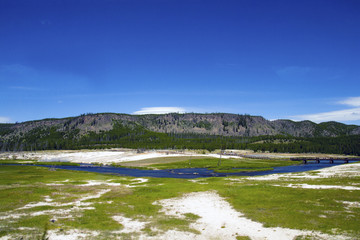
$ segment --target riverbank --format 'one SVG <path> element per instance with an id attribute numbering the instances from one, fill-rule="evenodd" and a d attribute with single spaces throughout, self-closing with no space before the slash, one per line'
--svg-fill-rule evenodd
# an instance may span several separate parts
<path id="1" fill-rule="evenodd" d="M 278 153 L 255 153 L 250 150 L 225 150 L 220 155 L 220 150 L 217 150 L 211 153 L 205 150 L 159 150 L 139 151 L 132 149 L 109 149 L 107 150 L 57 150 L 26 152 L 4 152 L 0 153 L 0 160 L 18 159 L 47 161 L 67 161 L 77 163 L 99 163 L 107 165 L 108 164 L 116 164 L 128 162 L 135 162 L 139 161 L 139 164 L 147 164 L 146 160 L 164 158 L 178 157 L 205 158 L 222 158 L 226 159 L 233 158 L 239 159 L 243 158 L 266 159 L 280 159 L 303 158 L 336 158 L 340 159 L 356 156 L 351 156 L 332 154 L 300 154 Z M 165 163 L 162 160 L 161 163 Z"/>
<path id="2" fill-rule="evenodd" d="M 19 159 L 28 160 L 51 161 L 67 161 L 77 163 L 99 163 L 107 165 L 108 164 L 116 164 L 126 162 L 139 161 L 147 159 L 165 158 L 174 157 L 197 157 L 204 158 L 202 157 L 213 158 L 242 158 L 238 156 L 229 156 L 217 153 L 211 153 L 202 150 L 194 151 L 159 150 L 141 151 L 130 149 L 110 149 L 108 150 L 59 150 L 61 151 L 53 150 L 45 151 L 23 152 L 4 152 L 0 153 L 0 160 Z"/>

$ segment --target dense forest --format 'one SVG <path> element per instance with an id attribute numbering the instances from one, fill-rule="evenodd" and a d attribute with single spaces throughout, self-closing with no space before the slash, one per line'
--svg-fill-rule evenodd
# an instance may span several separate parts
<path id="1" fill-rule="evenodd" d="M 34 128 L 26 134 L 21 134 L 6 139 L 0 138 L 0 147 L 1 151 L 22 151 L 74 149 L 99 149 L 120 147 L 124 148 L 143 149 L 206 149 L 210 151 L 217 149 L 250 149 L 256 151 L 283 152 L 296 153 L 310 153 L 308 152 L 343 154 L 360 155 L 360 135 L 346 135 L 334 137 L 298 137 L 287 135 L 255 136 L 251 137 L 247 136 L 226 136 L 192 133 L 164 133 L 151 131 L 138 124 L 132 123 L 123 124 L 122 122 L 115 122 L 111 130 L 107 131 L 103 130 L 98 132 L 90 131 L 82 135 L 79 134 L 80 129 L 73 129 L 70 131 L 58 131 L 56 127 L 52 126 Z M 8 129 L 5 125 L 0 125 L 0 133 L 5 134 Z"/>

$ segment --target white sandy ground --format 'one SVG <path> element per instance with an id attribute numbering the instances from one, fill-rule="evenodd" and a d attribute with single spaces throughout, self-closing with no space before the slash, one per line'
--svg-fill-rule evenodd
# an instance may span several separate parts
<path id="1" fill-rule="evenodd" d="M 113 216 L 113 219 L 123 225 L 124 227 L 122 230 L 114 232 L 117 233 L 126 233 L 141 232 L 141 231 L 145 226 L 148 222 L 144 222 L 121 216 Z"/>
<path id="2" fill-rule="evenodd" d="M 44 200 L 39 202 L 29 203 L 22 207 L 10 212 L 7 212 L 6 215 L 0 215 L 0 220 L 11 219 L 17 219 L 28 215 L 32 216 L 36 216 L 48 214 L 54 215 L 54 219 L 61 218 L 66 218 L 71 217 L 73 212 L 80 212 L 84 210 L 89 210 L 94 209 L 92 202 L 85 202 L 91 199 L 100 198 L 104 194 L 112 190 L 110 189 L 104 189 L 93 195 L 86 195 L 75 201 L 67 203 L 62 203 L 56 202 L 49 196 L 44 196 Z M 80 184 L 77 186 L 100 186 L 98 185 L 117 187 L 121 186 L 123 187 L 132 188 L 137 186 L 140 184 L 146 183 L 149 180 L 145 178 L 133 178 L 131 184 L 124 184 L 111 182 L 114 180 L 98 181 L 100 180 L 90 180 L 84 184 Z M 41 206 L 64 207 L 73 206 L 68 209 L 62 209 L 48 210 L 33 212 L 29 214 L 25 213 L 16 213 L 17 211 L 27 209 L 35 208 Z M 66 180 L 64 181 L 58 181 L 54 183 L 50 183 L 46 185 L 63 185 L 70 180 Z"/>
<path id="3" fill-rule="evenodd" d="M 347 210 L 354 208 L 360 208 L 360 202 L 343 201 L 342 201 L 337 201 L 344 204 L 346 209 L 349 209 Z"/>
<path id="4" fill-rule="evenodd" d="M 127 233 L 132 233 L 141 234 L 134 239 L 148 240 L 186 240 L 231 239 L 235 240 L 237 236 L 248 236 L 254 240 L 289 240 L 302 235 L 311 236 L 312 239 L 322 239 L 326 240 L 337 239 L 348 239 L 343 236 L 333 236 L 312 231 L 304 231 L 279 227 L 275 228 L 266 228 L 260 223 L 248 219 L 231 207 L 231 205 L 214 191 L 208 191 L 204 192 L 195 192 L 183 195 L 183 197 L 161 200 L 154 203 L 163 207 L 161 211 L 168 215 L 174 216 L 180 218 L 184 218 L 186 213 L 192 213 L 201 217 L 189 226 L 197 230 L 201 233 L 197 234 L 189 232 L 185 232 L 174 230 L 163 232 L 155 236 L 149 236 L 141 232 L 148 222 L 145 222 L 121 216 L 113 216 L 113 219 L 123 225 L 122 229 L 117 231 L 113 231 L 114 234 Z M 93 238 L 99 235 L 99 232 L 92 231 L 72 230 L 64 232 L 53 230 L 48 233 L 49 240 L 56 240 L 63 239 L 72 240 Z M 91 197 L 99 197 L 100 191 L 97 195 Z M 6 238 L 0 238 L 2 240 L 8 239 Z"/>
<path id="5" fill-rule="evenodd" d="M 130 188 L 139 186 L 137 185 L 140 184 L 145 183 L 149 180 L 145 178 L 135 178 L 130 181 L 133 183 L 129 184 L 125 184 L 113 182 L 112 183 L 113 179 L 105 180 L 107 181 L 94 180 L 90 180 L 86 183 L 77 185 L 78 186 L 85 186 L 83 187 L 92 186 L 97 186 L 101 185 L 112 186 L 121 186 Z M 46 185 L 51 186 L 55 186 L 66 185 L 64 184 L 68 182 L 68 180 L 64 181 L 57 181 L 53 183 L 46 184 Z"/>
<path id="6" fill-rule="evenodd" d="M 37 216 L 41 215 L 50 214 L 54 216 L 53 219 L 62 218 L 67 218 L 72 216 L 72 213 L 81 211 L 94 209 L 95 208 L 90 206 L 94 203 L 85 201 L 92 199 L 99 198 L 104 194 L 112 190 L 110 189 L 104 189 L 93 195 L 86 195 L 75 201 L 67 203 L 63 203 L 55 202 L 49 196 L 45 196 L 43 202 L 29 203 L 22 207 L 10 212 L 8 212 L 4 215 L 0 216 L 0 220 L 11 219 L 17 219 L 26 216 Z M 58 209 L 39 211 L 33 212 L 29 214 L 27 213 L 16 213 L 17 211 L 22 210 L 34 208 L 40 206 L 66 207 L 71 206 L 71 208 L 65 209 Z"/>
<path id="7" fill-rule="evenodd" d="M 300 184 L 289 184 L 287 185 L 283 185 L 286 187 L 296 188 L 311 189 L 334 189 L 351 190 L 349 191 L 356 190 L 360 190 L 360 188 L 358 187 L 351 186 L 347 186 L 329 185 L 318 185 Z M 283 186 L 281 185 L 272 185 L 275 186 Z"/>
<path id="8" fill-rule="evenodd" d="M 105 164 L 118 163 L 126 161 L 134 161 L 147 159 L 151 158 L 168 157 L 193 156 L 213 157 L 218 158 L 240 158 L 244 157 L 261 158 L 281 158 L 304 157 L 330 157 L 334 158 L 338 157 L 340 158 L 344 157 L 343 155 L 329 154 L 301 154 L 279 153 L 275 154 L 267 153 L 255 153 L 251 150 L 239 150 L 227 149 L 225 154 L 220 155 L 219 153 L 203 154 L 199 154 L 198 152 L 189 150 L 184 151 L 170 150 L 151 150 L 140 153 L 132 149 L 114 148 L 116 149 L 100 150 L 51 150 L 45 151 L 23 152 L 8 152 L 0 153 L 0 160 L 5 159 L 23 159 L 47 161 L 67 161 L 79 163 L 101 163 Z"/>
<path id="9" fill-rule="evenodd" d="M 123 150 L 119 149 L 114 149 L 110 150 L 89 150 L 75 151 L 71 150 L 61 151 L 44 151 L 30 152 L 0 153 L 0 159 L 20 159 L 46 161 L 67 161 L 77 163 L 99 163 L 106 164 L 119 163 L 129 161 L 135 161 L 153 158 L 168 157 L 195 156 L 211 157 L 220 158 L 220 154 L 199 154 L 192 152 L 160 151 L 162 150 L 143 152 L 145 153 L 138 153 L 134 150 L 130 150 L 126 149 Z M 237 156 L 232 156 L 222 155 L 221 158 L 242 158 Z"/>
<path id="10" fill-rule="evenodd" d="M 89 235 L 93 238 L 94 238 L 99 235 L 99 233 L 95 231 L 89 231 L 73 229 L 65 232 L 60 232 L 56 230 L 49 230 L 47 233 L 46 239 L 51 240 L 84 240 L 89 239 Z M 2 236 L 4 237 L 0 237 L 0 240 L 5 240 L 24 239 L 20 237 L 19 238 L 15 238 L 12 236 Z M 30 230 L 32 229 L 27 229 Z"/>
<path id="11" fill-rule="evenodd" d="M 249 236 L 252 240 L 262 239 L 272 240 L 293 239 L 297 236 L 304 235 L 310 235 L 319 239 L 342 239 L 345 237 L 339 236 L 332 236 L 316 232 L 305 231 L 276 227 L 278 228 L 265 228 L 262 224 L 243 217 L 243 215 L 232 208 L 230 204 L 221 197 L 215 191 L 209 191 L 205 192 L 194 192 L 183 196 L 179 198 L 167 199 L 155 202 L 163 207 L 162 211 L 166 214 L 183 218 L 185 213 L 192 213 L 198 215 L 200 218 L 190 226 L 202 233 L 199 235 L 188 233 L 184 236 L 182 236 L 178 239 L 194 239 L 198 240 L 213 239 L 236 239 L 236 236 Z M 167 233 L 163 236 L 156 236 L 156 239 L 167 239 Z"/>
<path id="12" fill-rule="evenodd" d="M 327 168 L 320 169 L 315 171 L 295 173 L 277 174 L 273 174 L 269 175 L 261 176 L 248 177 L 247 179 L 252 180 L 267 180 L 290 179 L 313 179 L 333 177 L 353 177 L 360 176 L 360 163 L 353 163 L 351 164 L 344 164 L 331 167 Z"/>
<path id="13" fill-rule="evenodd" d="M 201 217 L 189 227 L 199 230 L 200 234 L 171 230 L 160 233 L 155 236 L 149 236 L 141 231 L 147 223 L 122 216 L 113 216 L 113 219 L 123 225 L 123 228 L 112 233 L 131 233 L 142 234 L 137 238 L 146 240 L 189 239 L 199 240 L 216 239 L 236 239 L 236 236 L 248 236 L 254 240 L 270 240 L 293 239 L 297 236 L 304 235 L 308 235 L 315 239 L 346 239 L 346 237 L 340 236 L 332 236 L 316 232 L 298 230 L 276 227 L 278 228 L 265 228 L 262 224 L 243 217 L 243 215 L 232 208 L 228 202 L 214 191 L 208 191 L 204 192 L 195 192 L 183 195 L 183 197 L 161 200 L 154 203 L 163 207 L 161 211 L 168 215 L 183 218 L 185 213 L 192 213 Z M 84 201 L 97 198 L 112 190 L 108 189 L 104 189 L 92 195 L 86 195 L 75 201 L 70 203 L 57 203 L 49 196 L 45 196 L 42 202 L 28 204 L 18 210 L 28 209 L 40 206 L 74 206 L 70 209 L 66 209 L 48 210 L 30 213 L 34 216 L 45 214 L 49 214 L 54 215 L 54 219 L 65 217 L 71 217 L 71 213 L 74 211 L 78 212 L 87 209 L 93 209 L 91 202 Z M 64 232 L 53 230 L 48 232 L 49 240 L 67 239 L 71 240 L 92 238 L 97 236 L 100 232 L 76 230 L 72 230 Z M 92 186 L 101 184 L 113 186 L 111 182 L 107 181 L 90 181 L 83 186 Z M 6 216 L 2 216 L 0 219 L 17 218 L 27 214 L 9 214 Z M 133 180 L 134 184 L 145 183 L 148 179 L 138 178 Z M 343 202 L 350 207 L 358 207 L 358 203 L 352 202 Z M 5 236 L 0 240 L 10 239 Z"/>
<path id="14" fill-rule="evenodd" d="M 99 235 L 99 233 L 95 231 L 91 231 L 79 230 L 76 229 L 65 232 L 60 232 L 59 234 L 59 231 L 53 230 L 48 231 L 48 236 L 47 234 L 48 240 L 68 240 L 89 239 L 89 235 L 90 236 L 93 238 L 97 238 L 95 237 Z"/>

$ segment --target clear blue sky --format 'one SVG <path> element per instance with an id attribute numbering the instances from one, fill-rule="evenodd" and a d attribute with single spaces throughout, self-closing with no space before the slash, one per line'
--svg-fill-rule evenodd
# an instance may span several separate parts
<path id="1" fill-rule="evenodd" d="M 17 122 L 54 117 L 66 117 L 92 112 L 142 113 L 172 110 L 183 112 L 224 112 L 257 115 L 270 119 L 287 118 L 297 120 L 308 119 L 318 122 L 333 120 L 346 123 L 360 124 L 360 1 L 354 0 L 233 0 L 214 1 L 210 0 L 0 0 L 0 122 Z"/>

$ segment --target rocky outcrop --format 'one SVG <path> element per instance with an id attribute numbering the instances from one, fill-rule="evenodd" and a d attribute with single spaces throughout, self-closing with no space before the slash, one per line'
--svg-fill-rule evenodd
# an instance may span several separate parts
<path id="1" fill-rule="evenodd" d="M 360 127 L 353 125 L 347 125 L 335 122 L 317 124 L 310 121 L 295 122 L 290 120 L 281 120 L 269 121 L 260 116 L 256 116 L 232 114 L 223 113 L 203 114 L 192 113 L 182 114 L 142 115 L 133 115 L 110 113 L 100 113 L 98 114 L 88 114 L 75 117 L 60 119 L 48 119 L 12 124 L 2 125 L 0 138 L 5 139 L 24 135 L 34 130 L 49 129 L 60 132 L 72 132 L 80 137 L 90 132 L 110 131 L 113 127 L 114 123 L 120 123 L 123 125 L 132 125 L 140 126 L 150 131 L 166 133 L 188 133 L 218 135 L 229 136 L 251 136 L 274 135 L 287 135 L 299 137 L 333 136 L 348 135 L 360 135 Z"/>

